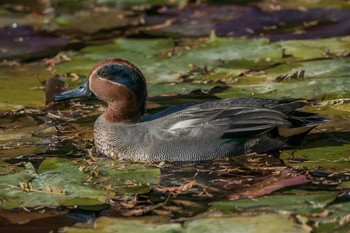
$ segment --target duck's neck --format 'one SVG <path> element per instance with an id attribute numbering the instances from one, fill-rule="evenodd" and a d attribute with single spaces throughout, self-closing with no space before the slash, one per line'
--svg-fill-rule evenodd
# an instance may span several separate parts
<path id="1" fill-rule="evenodd" d="M 116 102 L 113 102 L 108 104 L 108 106 L 107 110 L 103 114 L 104 117 L 108 122 L 113 123 L 123 122 L 128 123 L 135 123 L 140 121 L 142 115 L 139 108 L 140 108 L 136 102 L 135 101 L 131 102 L 125 102 L 120 101 Z"/>

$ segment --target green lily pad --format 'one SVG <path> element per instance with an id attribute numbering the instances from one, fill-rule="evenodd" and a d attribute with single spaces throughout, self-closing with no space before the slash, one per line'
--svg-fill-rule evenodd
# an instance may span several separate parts
<path id="1" fill-rule="evenodd" d="M 244 199 L 232 201 L 214 202 L 211 208 L 209 209 L 213 210 L 230 211 L 249 210 L 269 209 L 274 210 L 294 211 L 299 214 L 305 214 L 321 212 L 327 204 L 331 203 L 337 197 L 337 193 L 327 192 L 317 193 L 305 192 L 294 192 L 294 194 L 274 195 L 261 197 L 256 199 Z"/>
<path id="2" fill-rule="evenodd" d="M 267 215 L 249 216 L 244 217 L 210 218 L 196 219 L 196 220 L 184 222 L 184 226 L 185 232 L 192 233 L 208 232 L 212 233 L 216 232 L 229 233 L 238 233 L 242 232 L 253 233 L 284 232 L 311 232 L 311 228 L 303 225 L 294 223 L 289 220 L 287 216 L 280 215 L 266 214 Z"/>
<path id="3" fill-rule="evenodd" d="M 57 133 L 54 127 L 46 125 L 47 124 L 38 125 L 32 117 L 28 116 L 8 116 L 0 118 L 0 126 L 2 127 L 2 131 L 0 135 L 0 158 L 4 159 L 7 158 L 18 157 L 24 155 L 32 154 L 36 154 L 44 152 L 47 146 L 55 140 L 52 136 Z"/>
<path id="4" fill-rule="evenodd" d="M 18 109 L 26 107 L 45 107 L 44 96 L 45 94 L 41 83 L 51 76 L 54 76 L 48 71 L 47 71 L 45 66 L 36 64 L 23 64 L 18 66 L 12 67 L 14 66 L 2 65 L 0 67 L 0 80 L 1 84 L 0 101 L 0 110 L 9 109 Z"/>
<path id="5" fill-rule="evenodd" d="M 181 224 L 177 223 L 156 223 L 145 220 L 135 220 L 121 219 L 115 218 L 101 217 L 95 221 L 94 225 L 88 224 L 82 224 L 76 225 L 76 228 L 72 227 L 65 227 L 62 231 L 68 233 L 81 232 L 122 232 L 145 233 L 151 232 L 168 233 L 182 233 Z"/>
<path id="6" fill-rule="evenodd" d="M 155 185 L 159 184 L 160 168 L 148 168 L 139 164 L 122 163 L 106 159 L 99 160 L 101 161 L 93 165 L 85 163 L 78 163 L 64 159 L 56 158 L 50 158 L 44 160 L 36 171 L 31 163 L 26 163 L 25 168 L 7 169 L 0 176 L 0 195 L 1 199 L 0 206 L 6 209 L 10 209 L 18 207 L 55 206 L 73 206 L 77 205 L 84 206 L 90 206 L 102 204 L 109 198 L 114 197 L 123 197 L 133 195 L 136 193 L 146 193 Z"/>
<path id="7" fill-rule="evenodd" d="M 350 91 L 348 87 L 350 84 L 349 74 L 350 68 L 350 61 L 347 59 L 335 59 L 331 60 L 319 60 L 284 64 L 268 69 L 266 69 L 264 73 L 245 77 L 239 77 L 238 82 L 230 85 L 232 90 L 217 95 L 222 98 L 237 96 L 246 96 L 253 95 L 258 97 L 273 98 L 292 97 L 317 98 L 326 97 L 329 99 L 350 96 Z M 296 80 L 288 80 L 276 82 L 276 78 L 282 75 L 288 74 L 290 76 L 297 72 L 301 72 L 304 71 L 304 77 Z"/>
<path id="8" fill-rule="evenodd" d="M 287 165 L 292 166 L 311 168 L 316 168 L 320 171 L 331 172 L 349 172 L 350 170 L 349 166 L 350 152 L 350 144 L 346 144 L 334 142 L 329 142 L 326 144 L 327 142 L 320 141 L 315 143 L 313 148 L 311 143 L 307 145 L 311 148 L 300 148 L 297 150 L 287 150 L 282 152 L 281 157 Z M 297 162 L 301 158 L 303 162 Z"/>
<path id="9" fill-rule="evenodd" d="M 87 175 L 83 173 L 78 169 L 78 165 L 62 159 L 54 158 L 44 160 L 37 171 L 34 168 L 31 163 L 27 163 L 24 169 L 17 173 L 9 174 L 0 176 L 0 185 L 1 207 L 7 209 L 22 207 L 50 206 L 69 205 L 93 205 L 102 204 L 106 199 L 108 197 L 104 191 L 96 189 L 86 184 L 87 179 Z"/>
<path id="10" fill-rule="evenodd" d="M 335 8 L 346 9 L 350 8 L 349 4 L 348 3 L 341 0 L 320 0 L 314 1 L 294 0 L 285 0 L 281 1 L 278 1 L 278 3 L 279 7 L 283 8 L 300 9 L 323 8 Z M 271 10 L 271 5 L 275 3 L 277 3 L 273 0 L 265 0 L 258 4 L 258 5 L 264 9 L 269 10 Z"/>
<path id="11" fill-rule="evenodd" d="M 294 40 L 284 41 L 279 43 L 284 50 L 285 48 L 285 55 L 287 56 L 289 55 L 293 57 L 293 59 L 300 60 L 308 60 L 320 58 L 333 57 L 343 57 L 347 56 L 350 52 L 350 37 L 341 37 L 339 38 L 332 38 L 313 40 Z"/>
<path id="12" fill-rule="evenodd" d="M 332 221 L 332 220 L 335 222 L 343 221 L 344 224 L 346 222 L 346 218 L 349 214 L 350 210 L 350 202 L 344 202 L 342 203 L 338 203 L 331 205 L 327 207 L 327 210 L 329 210 L 329 214 L 327 216 L 323 217 L 314 218 L 312 219 L 318 221 L 321 223 L 333 222 Z"/>
<path id="13" fill-rule="evenodd" d="M 112 160 L 106 159 L 108 160 L 101 160 L 96 163 L 93 170 L 90 170 L 90 173 L 95 174 L 100 174 L 95 177 L 94 181 L 97 186 L 114 192 L 116 197 L 121 197 L 133 195 L 136 193 L 140 193 L 140 194 L 149 192 L 151 188 L 159 184 L 160 180 L 160 169 L 158 168 L 151 167 L 147 165 L 128 163 L 122 163 L 118 161 Z"/>
<path id="14" fill-rule="evenodd" d="M 11 165 L 2 161 L 0 161 L 0 176 L 14 173 L 18 170 L 17 167 Z"/>
<path id="15" fill-rule="evenodd" d="M 345 232 L 343 233 L 349 232 L 350 227 L 349 220 L 350 202 L 344 202 L 342 203 L 338 203 L 331 205 L 327 207 L 327 215 L 325 216 L 314 217 L 310 218 L 310 220 L 315 222 L 317 226 L 314 230 L 314 232 L 320 233 L 333 232 Z"/>
<path id="16" fill-rule="evenodd" d="M 78 224 L 74 227 L 65 227 L 62 232 L 69 233 L 92 232 L 131 232 L 136 233 L 141 232 L 180 233 L 201 233 L 199 232 L 214 233 L 218 232 L 227 233 L 246 232 L 250 233 L 285 232 L 310 232 L 312 228 L 298 224 L 297 224 L 289 220 L 287 216 L 279 215 L 268 214 L 264 215 L 239 217 L 209 217 L 186 221 L 182 227 L 180 223 L 158 223 L 155 217 L 153 221 L 149 218 L 146 220 L 136 220 L 102 217 L 96 220 L 95 224 Z"/>
<path id="17" fill-rule="evenodd" d="M 118 28 L 129 27 L 137 25 L 140 23 L 140 16 L 137 16 L 131 12 L 118 10 L 110 10 L 106 12 L 92 12 L 86 16 L 78 17 L 65 17 L 57 18 L 53 19 L 54 23 L 58 24 L 57 28 L 50 28 L 50 30 L 60 31 L 71 34 L 81 37 L 81 35 L 90 34 L 91 36 L 95 36 L 93 34 L 97 33 L 103 30 L 108 31 Z M 84 24 L 84 27 L 80 26 Z"/>

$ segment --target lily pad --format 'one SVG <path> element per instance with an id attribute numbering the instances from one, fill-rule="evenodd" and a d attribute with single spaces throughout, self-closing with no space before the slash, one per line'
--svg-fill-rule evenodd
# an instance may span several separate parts
<path id="1" fill-rule="evenodd" d="M 281 8 L 280 1 L 259 4 L 265 9 L 254 6 L 241 6 L 225 4 L 191 5 L 178 9 L 174 8 L 166 8 L 157 14 L 149 14 L 145 16 L 145 26 L 144 33 L 160 36 L 175 37 L 200 37 L 207 36 L 214 30 L 219 36 L 226 37 L 240 37 L 244 36 L 254 38 L 263 36 L 267 37 L 273 41 L 279 41 L 291 39 L 313 39 L 348 35 L 350 28 L 348 21 L 350 17 L 349 12 L 335 7 L 331 9 L 327 8 L 313 8 L 305 10 L 304 4 L 298 1 L 299 7 L 285 8 Z M 344 7 L 347 4 L 342 2 Z"/>
<path id="2" fill-rule="evenodd" d="M 122 163 L 118 161 L 111 160 L 99 160 L 93 168 L 93 170 L 87 169 L 91 174 L 99 174 L 93 179 L 95 184 L 99 187 L 112 191 L 116 197 L 123 197 L 133 195 L 137 193 L 140 194 L 149 192 L 151 188 L 159 184 L 160 180 L 160 169 L 147 165 L 128 163 Z"/>
<path id="3" fill-rule="evenodd" d="M 212 233 L 216 232 L 229 233 L 238 233 L 242 232 L 253 233 L 284 232 L 311 232 L 311 228 L 304 225 L 294 223 L 289 220 L 287 216 L 280 215 L 266 214 L 255 216 L 238 217 L 216 218 L 206 218 L 189 221 L 185 222 L 184 225 L 185 232 L 192 233 L 208 232 Z"/>
<path id="4" fill-rule="evenodd" d="M 54 158 L 44 160 L 37 171 L 36 171 L 31 163 L 27 163 L 24 169 L 17 173 L 9 174 L 0 176 L 0 185 L 1 207 L 7 209 L 22 207 L 53 206 L 68 205 L 94 205 L 101 204 L 105 201 L 107 197 L 104 191 L 93 188 L 86 184 L 87 179 L 87 175 L 83 173 L 79 170 L 77 165 L 62 159 Z"/>
<path id="5" fill-rule="evenodd" d="M 66 38 L 49 35 L 48 33 L 37 30 L 29 26 L 14 26 L 8 27 L 0 28 L 0 35 L 1 33 L 0 42 L 1 46 L 0 51 L 0 59 L 15 59 L 15 58 L 23 60 L 24 59 L 35 58 L 53 55 L 62 49 L 68 44 L 68 40 Z M 37 43 L 38 40 L 41 43 Z"/>
<path id="6" fill-rule="evenodd" d="M 320 141 L 319 143 L 315 143 L 314 147 L 310 147 L 313 145 L 309 144 L 310 148 L 300 148 L 297 150 L 286 150 L 281 154 L 281 158 L 285 161 L 287 165 L 292 166 L 312 168 L 317 168 L 318 171 L 335 172 L 349 172 L 350 170 L 349 166 L 350 152 L 350 144 L 346 143 L 346 144 L 334 142 L 326 142 Z M 302 162 L 298 162 L 298 159 L 302 159 Z"/>
<path id="7" fill-rule="evenodd" d="M 294 192 L 294 194 L 274 195 L 261 197 L 256 199 L 244 199 L 232 201 L 214 202 L 211 208 L 209 209 L 213 210 L 230 211 L 239 212 L 243 210 L 247 211 L 251 210 L 268 209 L 274 210 L 295 211 L 296 213 L 305 215 L 306 214 L 315 213 L 323 211 L 324 207 L 328 204 L 335 200 L 338 194 L 330 192 L 316 193 L 301 191 L 299 192 Z"/>
<path id="8" fill-rule="evenodd" d="M 272 98 L 293 97 L 320 98 L 325 97 L 328 99 L 350 96 L 349 88 L 347 88 L 350 84 L 349 74 L 350 66 L 350 61 L 347 59 L 334 59 L 332 60 L 320 60 L 301 62 L 290 63 L 284 64 L 264 70 L 264 72 L 256 75 L 254 73 L 246 77 L 239 77 L 237 83 L 231 84 L 232 90 L 218 95 L 220 97 L 225 98 L 235 96 L 242 96 L 253 95 L 259 97 Z M 297 72 L 301 72 L 302 70 L 305 74 L 302 78 L 294 80 L 276 81 L 278 77 L 285 75 L 291 76 Z"/>
<path id="9" fill-rule="evenodd" d="M 44 123 L 40 125 L 36 122 L 34 118 L 30 116 L 9 116 L 0 118 L 0 125 L 2 128 L 0 135 L 0 155 L 1 159 L 7 159 L 21 156 L 30 154 L 34 154 L 43 153 L 48 145 L 56 140 L 52 136 L 56 134 L 55 126 L 50 126 Z"/>
<path id="10" fill-rule="evenodd" d="M 287 216 L 279 215 L 267 214 L 265 215 L 242 217 L 214 217 L 200 218 L 193 220 L 187 221 L 186 220 L 182 227 L 180 223 L 157 223 L 156 218 L 143 220 L 131 220 L 116 218 L 112 218 L 102 217 L 96 220 L 95 224 L 80 224 L 73 227 L 65 227 L 62 232 L 69 233 L 92 232 L 132 232 L 136 233 L 140 232 L 183 233 L 197 233 L 201 232 L 212 233 L 220 232 L 225 233 L 247 232 L 250 233 L 285 232 L 310 232 L 312 228 L 294 223 L 289 220 Z"/>
<path id="11" fill-rule="evenodd" d="M 338 37 L 333 38 L 314 40 L 293 40 L 283 41 L 279 43 L 285 51 L 284 52 L 286 56 L 291 56 L 295 59 L 302 60 L 307 60 L 320 58 L 335 57 L 343 57 L 347 56 L 350 52 L 350 37 Z"/>
<path id="12" fill-rule="evenodd" d="M 281 1 L 278 1 L 278 6 L 281 8 L 303 9 L 318 8 L 332 8 L 349 9 L 350 7 L 347 3 L 341 0 L 319 0 L 315 1 L 311 0 L 303 1 L 305 0 L 285 0 Z M 262 3 L 258 3 L 259 6 L 266 10 L 271 10 L 271 8 L 276 1 L 272 0 L 265 0 L 260 2 Z"/>
<path id="13" fill-rule="evenodd" d="M 43 81 L 53 75 L 48 71 L 44 65 L 34 64 L 26 64 L 18 65 L 14 64 L 14 66 L 6 65 L 0 65 L 0 80 L 1 84 L 0 101 L 0 109 L 20 109 L 26 107 L 44 107 L 45 103 L 44 98 L 45 94 L 41 87 Z"/>
<path id="14" fill-rule="evenodd" d="M 77 35 L 80 39 L 82 35 L 90 34 L 92 36 L 97 33 L 101 31 L 109 31 L 117 29 L 122 29 L 126 27 L 131 27 L 140 24 L 140 17 L 133 13 L 129 11 L 114 10 L 110 10 L 106 12 L 92 12 L 86 16 L 65 18 L 57 18 L 52 21 L 59 25 L 53 28 L 48 29 L 71 35 Z M 103 35 L 99 35 L 100 39 Z M 84 24 L 84 27 L 80 26 Z"/>

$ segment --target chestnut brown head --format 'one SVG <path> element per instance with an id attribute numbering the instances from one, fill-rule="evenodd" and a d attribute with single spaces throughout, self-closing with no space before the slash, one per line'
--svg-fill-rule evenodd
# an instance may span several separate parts
<path id="1" fill-rule="evenodd" d="M 144 114 L 146 108 L 147 92 L 146 81 L 141 71 L 133 64 L 125 60 L 117 58 L 110 58 L 97 63 L 92 70 L 87 81 L 82 85 L 76 88 L 55 96 L 55 100 L 63 100 L 75 98 L 79 98 L 92 95 L 92 93 L 98 98 L 110 104 L 126 103 L 130 102 L 134 105 L 138 105 L 141 115 Z"/>

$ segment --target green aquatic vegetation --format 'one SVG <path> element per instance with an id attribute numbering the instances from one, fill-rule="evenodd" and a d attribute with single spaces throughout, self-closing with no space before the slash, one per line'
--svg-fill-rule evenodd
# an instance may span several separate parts
<path id="1" fill-rule="evenodd" d="M 289 55 L 291 60 L 308 60 L 320 58 L 335 57 L 346 57 L 350 52 L 349 45 L 350 47 L 350 37 L 342 37 L 338 38 L 330 38 L 314 40 L 293 40 L 283 41 L 278 44 L 284 49 L 284 55 L 288 57 Z"/>
<path id="2" fill-rule="evenodd" d="M 34 64 L 22 65 L 16 66 L 1 65 L 0 74 L 1 89 L 0 96 L 0 109 L 20 109 L 26 107 L 44 107 L 44 97 L 45 93 L 42 87 L 43 83 L 40 83 L 53 75 L 48 71 L 44 65 Z"/>
<path id="3" fill-rule="evenodd" d="M 79 163 L 67 159 L 55 158 L 48 158 L 41 163 L 38 169 L 35 169 L 31 163 L 25 163 L 23 168 L 14 168 L 1 174 L 0 179 L 0 194 L 1 200 L 0 204 L 1 208 L 8 209 L 21 207 L 26 208 L 32 207 L 55 206 L 89 206 L 100 205 L 106 202 L 107 198 L 129 196 L 138 193 L 143 193 L 148 192 L 151 186 L 158 184 L 159 169 L 148 169 L 140 170 L 140 166 L 136 165 L 130 165 L 121 170 L 120 166 L 116 171 L 114 166 L 106 165 L 107 161 L 102 162 L 107 166 L 100 164 L 100 170 L 89 170 L 83 171 L 89 164 Z"/>
<path id="4" fill-rule="evenodd" d="M 140 193 L 140 194 L 149 192 L 151 188 L 157 185 L 160 181 L 160 169 L 155 167 L 147 167 L 146 165 L 129 163 L 121 163 L 117 161 L 111 160 L 102 160 L 97 162 L 93 169 L 87 168 L 88 173 L 96 174 L 93 180 L 97 187 L 104 188 L 114 192 L 114 196 L 118 197 L 122 197 L 134 195 L 136 193 Z"/>
<path id="5" fill-rule="evenodd" d="M 326 29 L 317 37 L 327 37 L 333 33 L 343 34 L 337 30 L 349 17 L 345 10 L 305 9 L 317 6 L 346 9 L 350 6 L 343 1 L 259 1 L 239 1 L 261 6 L 272 14 L 250 6 L 211 5 L 214 1 L 204 4 L 186 6 L 187 1 L 142 0 L 126 1 L 103 0 L 89 1 L 51 1 L 55 13 L 39 15 L 22 11 L 14 13 L 7 6 L 0 10 L 1 26 L 5 33 L 18 29 L 19 35 L 27 29 L 21 25 L 30 24 L 32 32 L 23 41 L 39 36 L 42 41 L 45 36 L 64 39 L 64 45 L 55 59 L 38 60 L 55 54 L 44 45 L 43 50 L 25 50 L 26 43 L 16 44 L 24 38 L 10 37 L 4 42 L 15 42 L 11 50 L 1 47 L 2 58 L 18 57 L 20 62 L 3 61 L 0 68 L 0 110 L 6 110 L 0 121 L 0 208 L 5 209 L 23 208 L 31 210 L 47 206 L 68 209 L 75 207 L 89 211 L 102 211 L 100 215 L 125 216 L 148 215 L 136 218 L 102 217 L 92 223 L 63 228 L 64 232 L 295 232 L 349 232 L 349 186 L 349 109 L 350 40 L 348 36 L 305 40 L 281 40 L 287 38 L 308 38 L 320 28 Z M 150 101 L 149 112 L 176 104 L 220 98 L 249 96 L 269 98 L 297 97 L 316 98 L 305 110 L 327 115 L 330 121 L 313 130 L 304 146 L 281 151 L 280 158 L 269 155 L 244 155 L 209 165 L 181 165 L 177 167 L 126 162 L 94 157 L 90 150 L 92 146 L 92 126 L 95 119 L 104 109 L 103 105 L 92 101 L 75 101 L 44 110 L 45 102 L 44 81 L 56 75 L 70 86 L 80 85 L 97 62 L 110 57 L 119 57 L 135 63 L 145 75 L 149 84 Z M 224 35 L 241 15 L 241 21 L 255 17 L 268 20 L 252 30 L 248 29 L 257 22 L 240 25 L 236 32 L 243 28 L 242 34 L 259 39 L 219 37 L 209 31 L 215 28 L 217 35 Z M 15 117 L 11 111 L 34 106 L 41 116 L 35 117 L 30 113 Z M 280 25 L 270 23 L 275 16 L 284 22 Z M 303 18 L 290 19 L 289 12 Z M 198 25 L 180 21 L 187 18 Z M 195 38 L 178 38 L 182 35 L 191 35 Z M 271 42 L 261 34 L 280 42 Z M 39 6 L 38 13 L 46 8 L 35 2 Z M 165 3 L 171 6 L 157 8 Z M 232 9 L 240 13 L 232 15 Z M 148 38 L 140 38 L 146 34 Z"/>
<path id="6" fill-rule="evenodd" d="M 118 39 L 114 43 L 85 47 L 80 53 L 68 54 L 71 60 L 55 65 L 56 74 L 75 73 L 82 79 L 86 77 L 97 62 L 109 57 L 119 57 L 129 60 L 137 65 L 145 75 L 149 84 L 150 95 L 185 93 L 195 89 L 209 89 L 224 82 L 233 89 L 217 96 L 220 97 L 249 96 L 253 94 L 262 97 L 280 98 L 286 96 L 316 98 L 322 97 L 333 98 L 340 95 L 347 96 L 349 91 L 346 87 L 349 83 L 348 75 L 349 71 L 349 59 L 329 59 L 334 56 L 340 57 L 348 55 L 349 37 L 303 41 L 291 41 L 272 43 L 265 39 L 250 40 L 246 39 L 212 37 L 211 39 L 192 40 L 182 41 L 176 45 L 172 39 Z M 31 65 L 22 65 L 17 69 L 4 65 L 0 73 L 0 78 L 6 85 L 4 90 L 1 94 L 0 109 L 10 109 L 31 106 L 39 107 L 44 106 L 44 93 L 41 89 L 41 82 L 54 75 L 42 65 L 33 64 Z M 288 75 L 304 71 L 304 77 L 299 80 L 295 80 L 276 82 L 277 77 Z M 329 60 L 316 60 L 308 61 L 312 59 L 327 59 Z M 297 60 L 291 63 L 291 59 Z"/>
<path id="7" fill-rule="evenodd" d="M 319 98 L 335 99 L 349 96 L 349 88 L 347 88 L 350 84 L 349 74 L 350 66 L 350 61 L 347 59 L 334 59 L 330 60 L 325 60 L 303 61 L 283 64 L 266 69 L 262 73 L 252 74 L 247 77 L 243 76 L 238 78 L 237 83 L 231 84 L 232 90 L 220 94 L 217 96 L 224 98 L 238 96 L 246 96 L 253 95 L 259 97 L 279 98 L 288 97 Z M 285 76 L 290 77 L 297 72 L 304 72 L 303 76 L 295 79 L 291 78 L 276 82 L 276 78 Z"/>
<path id="8" fill-rule="evenodd" d="M 294 167 L 303 167 L 311 169 L 316 167 L 318 171 L 333 172 L 349 172 L 350 170 L 349 165 L 350 153 L 350 144 L 347 143 L 325 142 L 321 140 L 313 144 L 309 144 L 306 148 L 298 148 L 298 150 L 287 150 L 282 152 L 281 158 L 285 160 L 288 165 Z M 302 159 L 302 162 L 298 161 L 298 159 Z"/>
<path id="9" fill-rule="evenodd" d="M 222 216 L 222 214 L 218 214 L 218 216 L 198 218 L 197 219 L 185 221 L 182 226 L 180 223 L 159 223 L 155 217 L 142 220 L 127 220 L 123 219 L 102 217 L 96 220 L 95 224 L 80 224 L 73 227 L 64 227 L 63 232 L 69 233 L 92 232 L 133 232 L 137 233 L 140 232 L 183 233 L 198 233 L 202 232 L 211 233 L 217 232 L 228 233 L 237 233 L 241 232 L 258 233 L 265 233 L 278 231 L 279 232 L 298 232 L 302 233 L 311 232 L 311 228 L 304 225 L 295 223 L 289 220 L 287 216 L 275 214 L 265 214 L 257 216 L 245 216 L 240 217 Z"/>
<path id="10" fill-rule="evenodd" d="M 312 0 L 305 0 L 307 1 L 301 0 L 284 0 L 282 1 L 278 1 L 278 5 L 283 8 L 294 9 L 300 9 L 325 8 L 332 8 L 349 9 L 349 4 L 341 0 L 320 0 L 316 1 Z M 275 1 L 271 0 L 265 0 L 258 4 L 258 5 L 264 9 L 270 10 L 271 8 L 271 3 L 275 3 Z"/>
<path id="11" fill-rule="evenodd" d="M 245 211 L 256 211 L 260 209 L 267 209 L 281 211 L 279 210 L 289 211 L 293 211 L 299 214 L 304 215 L 323 211 L 326 206 L 330 203 L 334 201 L 337 196 L 337 194 L 333 192 L 314 192 L 298 191 L 298 190 L 294 192 L 292 191 L 287 192 L 282 195 L 274 195 L 266 196 L 254 199 L 244 199 L 231 201 L 217 202 L 213 203 L 212 207 L 210 207 L 211 210 L 232 211 L 236 212 Z"/>
<path id="12" fill-rule="evenodd" d="M 65 205 L 94 205 L 101 204 L 106 200 L 106 196 L 104 192 L 93 188 L 85 184 L 87 177 L 88 176 L 79 170 L 77 165 L 62 159 L 55 158 L 49 159 L 43 161 L 38 170 L 35 169 L 31 163 L 26 163 L 24 168 L 19 171 L 21 172 L 0 176 L 1 184 L 0 195 L 2 200 L 1 205 L 2 208 L 9 209 L 20 207 L 56 206 Z"/>

